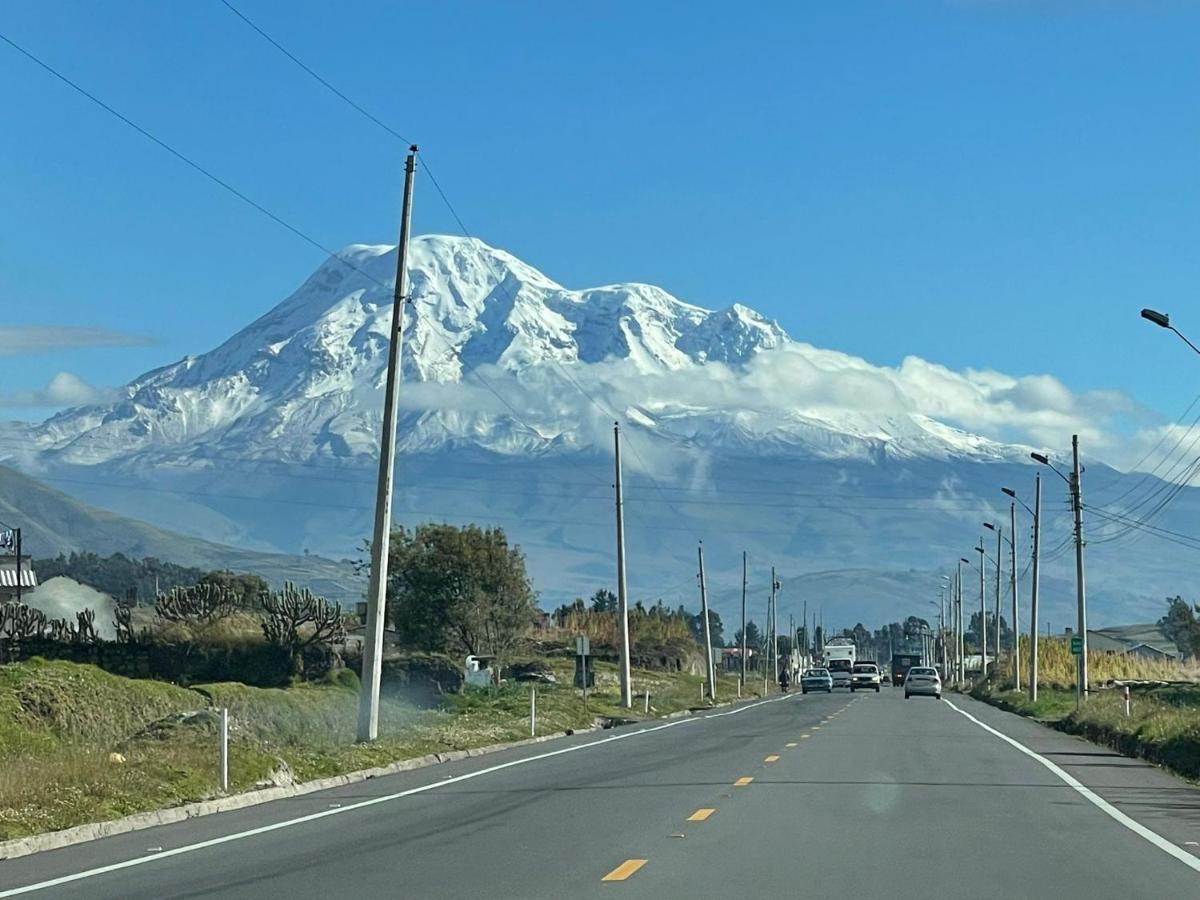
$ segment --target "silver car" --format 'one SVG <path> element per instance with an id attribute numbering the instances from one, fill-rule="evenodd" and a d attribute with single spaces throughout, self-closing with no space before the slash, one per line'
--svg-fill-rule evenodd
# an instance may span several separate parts
<path id="1" fill-rule="evenodd" d="M 935 668 L 924 666 L 914 666 L 908 670 L 904 683 L 905 699 L 909 699 L 913 695 L 928 695 L 940 700 L 942 692 L 942 683 Z"/>
<path id="2" fill-rule="evenodd" d="M 823 668 L 813 668 L 804 672 L 801 678 L 802 693 L 806 694 L 810 691 L 823 691 L 831 694 L 833 686 L 832 678 L 828 670 Z"/>

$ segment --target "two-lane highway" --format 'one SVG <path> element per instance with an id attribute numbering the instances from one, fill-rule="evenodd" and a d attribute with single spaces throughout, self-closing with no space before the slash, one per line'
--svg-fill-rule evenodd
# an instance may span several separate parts
<path id="1" fill-rule="evenodd" d="M 69 898 L 295 898 L 328 896 L 403 897 L 722 896 L 746 893 L 884 895 L 1002 897 L 1055 895 L 1069 897 L 1200 896 L 1200 864 L 1187 843 L 1200 815 L 1200 793 L 1151 769 L 959 697 L 905 699 L 887 687 L 882 693 L 793 696 L 697 718 L 578 736 L 0 863 L 0 898 L 25 894 Z"/>

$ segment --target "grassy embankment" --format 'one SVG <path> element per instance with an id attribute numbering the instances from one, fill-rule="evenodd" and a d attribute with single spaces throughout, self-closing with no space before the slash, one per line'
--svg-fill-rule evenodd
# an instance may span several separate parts
<path id="1" fill-rule="evenodd" d="M 973 690 L 972 695 L 987 702 L 1110 747 L 1126 755 L 1144 758 L 1194 780 L 1200 778 L 1200 684 L 1138 685 L 1132 689 L 1130 716 L 1125 715 L 1122 689 L 1096 690 L 1097 686 L 1113 681 L 1200 681 L 1200 674 L 1194 666 L 1184 666 L 1133 657 L 1089 653 L 1089 683 L 1094 687 L 1086 703 L 1077 711 L 1074 683 L 1075 661 L 1064 641 L 1039 641 L 1039 701 L 1030 703 L 1027 693 L 1013 691 L 1011 681 Z M 1002 659 L 999 672 L 1009 672 L 1011 664 Z"/>
<path id="2" fill-rule="evenodd" d="M 286 772 L 301 781 L 435 753 L 522 739 L 529 737 L 529 685 L 508 684 L 496 689 L 472 689 L 446 697 L 440 709 L 421 709 L 391 697 L 382 704 L 379 742 L 368 745 L 354 744 L 357 709 L 356 684 L 306 684 L 286 689 L 258 689 L 235 683 L 201 685 L 191 689 L 147 680 L 125 679 L 86 665 L 38 660 L 0 667 L 0 840 L 63 828 L 217 796 L 217 716 L 206 709 L 229 707 L 231 717 L 230 790 L 244 791 Z M 549 660 L 559 684 L 537 685 L 538 735 L 591 727 L 599 716 L 621 716 L 615 666 L 599 663 L 586 710 L 580 692 L 570 686 L 573 660 Z M 700 677 L 680 673 L 634 671 L 635 691 L 650 690 L 652 718 L 700 705 Z M 718 680 L 718 702 L 735 698 L 738 681 L 729 675 Z M 640 696 L 635 711 L 641 717 Z"/>

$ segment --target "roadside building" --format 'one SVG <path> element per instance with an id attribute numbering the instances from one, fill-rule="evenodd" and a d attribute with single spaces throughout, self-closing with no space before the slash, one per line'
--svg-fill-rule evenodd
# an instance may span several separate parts
<path id="1" fill-rule="evenodd" d="M 31 566 L 31 557 L 27 555 L 21 555 L 18 568 L 18 558 L 14 555 L 0 556 L 0 602 L 7 602 L 16 600 L 17 594 L 18 577 L 20 577 L 21 592 L 31 591 L 36 588 L 38 583 L 34 572 Z"/>

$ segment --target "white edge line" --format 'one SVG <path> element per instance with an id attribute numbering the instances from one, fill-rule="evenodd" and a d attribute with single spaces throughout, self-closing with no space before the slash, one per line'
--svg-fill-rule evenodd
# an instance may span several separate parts
<path id="1" fill-rule="evenodd" d="M 258 827 L 163 851 L 151 856 L 139 857 L 63 876 L 45 881 L 0 891 L 0 900 L 53 887 L 211 847 L 395 800 L 496 772 L 505 769 L 681 725 L 702 721 L 696 717 L 681 719 L 652 727 L 614 735 L 593 741 L 514 760 L 394 793 Z"/>
<path id="2" fill-rule="evenodd" d="M 988 725 L 948 700 L 943 700 L 947 705 L 979 726 L 1040 763 L 1083 797 L 1112 818 L 1150 843 L 1187 865 L 1195 871 L 1200 872 L 1200 860 L 1177 846 L 1172 842 L 1128 816 L 1052 762 L 1009 736 Z"/>
<path id="3" fill-rule="evenodd" d="M 505 769 L 689 723 L 702 721 L 701 717 L 691 717 L 616 735 L 507 762 L 402 791 L 315 813 L 163 851 L 152 856 L 140 857 L 59 877 L 45 881 L 0 891 L 0 900 L 34 892 L 199 850 L 391 801 L 496 772 Z M 707 714 L 702 718 L 707 719 L 736 714 L 765 704 L 793 698 L 797 695 L 789 694 L 763 700 L 725 712 Z"/>
<path id="4" fill-rule="evenodd" d="M 801 695 L 790 694 L 786 694 L 778 697 L 770 698 L 762 700 L 724 712 L 704 714 L 704 718 L 707 719 L 733 715 L 761 706 L 767 703 L 778 702 L 782 700 L 794 699 Z"/>

